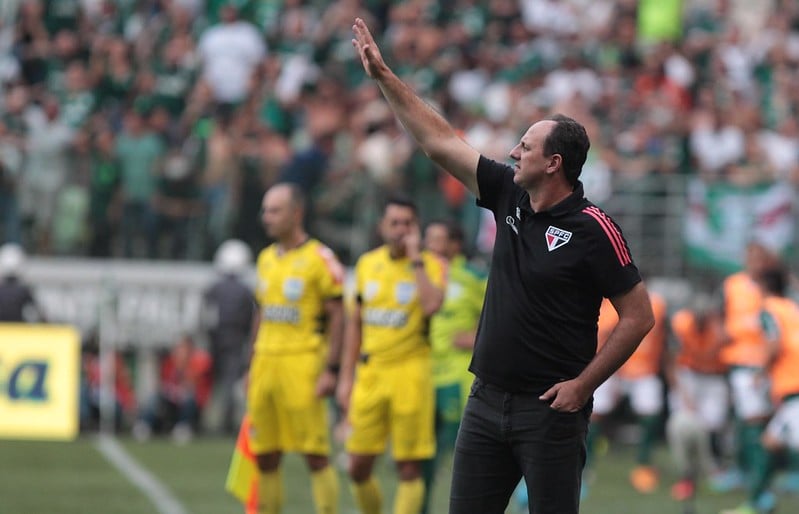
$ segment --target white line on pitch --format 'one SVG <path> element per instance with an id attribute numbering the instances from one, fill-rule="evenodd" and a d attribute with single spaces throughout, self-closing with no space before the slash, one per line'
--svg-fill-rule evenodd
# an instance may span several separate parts
<path id="1" fill-rule="evenodd" d="M 95 441 L 95 447 L 110 463 L 134 485 L 154 504 L 160 514 L 187 514 L 186 509 L 163 484 L 128 454 L 115 438 L 102 435 Z"/>

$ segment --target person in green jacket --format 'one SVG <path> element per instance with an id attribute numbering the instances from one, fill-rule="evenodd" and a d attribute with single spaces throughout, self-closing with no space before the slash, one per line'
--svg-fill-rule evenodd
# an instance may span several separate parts
<path id="1" fill-rule="evenodd" d="M 424 246 L 448 262 L 448 278 L 446 294 L 442 308 L 431 318 L 430 327 L 436 407 L 435 423 L 437 450 L 434 458 L 425 462 L 423 471 L 425 483 L 425 498 L 422 513 L 430 512 L 430 501 L 435 474 L 443 456 L 450 454 L 453 450 L 461 417 L 473 378 L 468 370 L 486 287 L 486 280 L 483 274 L 470 265 L 463 251 L 464 241 L 464 230 L 456 223 L 448 221 L 434 221 L 427 226 L 424 233 Z"/>

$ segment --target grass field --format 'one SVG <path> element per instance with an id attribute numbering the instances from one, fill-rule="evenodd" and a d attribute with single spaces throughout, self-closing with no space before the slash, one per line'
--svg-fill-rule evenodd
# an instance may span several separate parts
<path id="1" fill-rule="evenodd" d="M 134 514 L 157 513 L 155 506 L 102 456 L 94 438 L 84 437 L 73 443 L 52 443 L 0 441 L 0 514 Z M 123 448 L 169 490 L 190 514 L 222 514 L 243 512 L 238 503 L 224 492 L 223 485 L 233 444 L 233 440 L 201 438 L 186 446 L 176 446 L 167 440 L 155 440 L 141 445 L 128 439 L 120 439 Z M 595 480 L 581 510 L 582 514 L 679 514 L 682 508 L 668 496 L 668 485 L 672 480 L 670 463 L 662 448 L 657 455 L 658 462 L 663 471 L 664 482 L 654 495 L 643 496 L 635 493 L 627 483 L 626 477 L 632 463 L 632 450 L 621 446 L 598 460 Z M 308 478 L 301 460 L 289 455 L 284 466 L 286 480 L 286 514 L 313 514 Z M 702 492 L 697 503 L 697 514 L 714 514 L 741 501 L 742 494 L 714 495 Z M 382 458 L 377 466 L 386 499 L 389 506 L 394 480 L 390 463 Z M 446 514 L 448 473 L 438 483 L 434 495 L 434 514 Z M 782 514 L 799 513 L 799 496 L 781 496 L 778 512 Z M 346 487 L 342 488 L 341 514 L 355 513 L 350 493 Z M 345 477 L 341 475 L 342 484 L 346 484 Z"/>

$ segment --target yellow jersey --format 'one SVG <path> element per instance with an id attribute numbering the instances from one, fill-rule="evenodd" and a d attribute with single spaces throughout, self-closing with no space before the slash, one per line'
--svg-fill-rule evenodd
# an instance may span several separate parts
<path id="1" fill-rule="evenodd" d="M 418 294 L 414 268 L 407 257 L 393 259 L 386 245 L 361 255 L 355 266 L 355 294 L 361 308 L 362 337 L 361 353 L 369 356 L 370 362 L 391 362 L 430 351 L 428 336 L 428 319 L 423 313 Z M 445 283 L 446 267 L 445 262 L 428 252 L 421 252 L 425 272 L 433 285 L 443 289 Z"/>
<path id="2" fill-rule="evenodd" d="M 342 297 L 344 269 L 332 251 L 318 240 L 310 239 L 298 247 L 284 252 L 279 251 L 278 245 L 273 244 L 261 251 L 258 257 L 256 267 L 257 274 L 256 297 L 259 306 L 261 319 L 255 343 L 255 353 L 278 354 L 287 354 L 319 350 L 324 342 L 325 320 L 324 301 Z"/>

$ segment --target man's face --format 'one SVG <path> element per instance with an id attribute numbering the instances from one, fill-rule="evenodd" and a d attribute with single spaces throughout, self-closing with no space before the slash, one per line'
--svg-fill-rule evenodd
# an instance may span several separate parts
<path id="1" fill-rule="evenodd" d="M 395 250 L 403 251 L 405 247 L 405 239 L 411 232 L 416 225 L 416 217 L 412 208 L 404 206 L 391 204 L 387 206 L 382 220 L 380 226 L 381 237 L 385 243 Z"/>
<path id="2" fill-rule="evenodd" d="M 522 137 L 520 141 L 511 151 L 509 155 L 515 161 L 514 170 L 514 183 L 527 190 L 531 189 L 540 183 L 546 175 L 547 171 L 555 171 L 553 156 L 543 156 L 543 143 L 556 122 L 549 120 L 543 120 L 532 125 Z"/>
<path id="3" fill-rule="evenodd" d="M 293 231 L 296 226 L 297 220 L 297 208 L 292 204 L 290 190 L 286 188 L 278 186 L 269 190 L 265 195 L 262 204 L 262 222 L 269 237 L 278 240 L 282 239 L 289 235 Z"/>
<path id="4" fill-rule="evenodd" d="M 428 250 L 444 258 L 448 258 L 449 241 L 447 228 L 443 224 L 437 223 L 433 223 L 426 228 L 424 235 L 424 247 Z"/>

